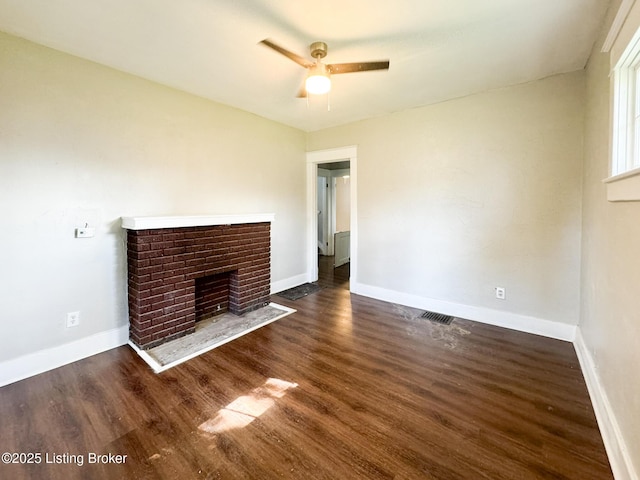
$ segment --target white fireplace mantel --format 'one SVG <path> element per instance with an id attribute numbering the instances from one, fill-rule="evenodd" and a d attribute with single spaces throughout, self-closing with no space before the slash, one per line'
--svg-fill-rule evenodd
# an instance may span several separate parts
<path id="1" fill-rule="evenodd" d="M 263 213 L 261 214 L 212 215 L 182 216 L 153 216 L 131 217 L 122 217 L 122 228 L 130 230 L 140 230 L 170 228 L 195 227 L 201 226 L 224 225 L 254 223 L 273 222 L 275 217 L 275 213 Z"/>

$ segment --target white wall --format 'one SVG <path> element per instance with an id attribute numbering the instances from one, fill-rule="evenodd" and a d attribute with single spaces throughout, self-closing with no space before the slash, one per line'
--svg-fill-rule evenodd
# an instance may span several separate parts
<path id="1" fill-rule="evenodd" d="M 350 197 L 351 195 L 350 180 L 348 173 L 335 177 L 336 214 L 336 232 L 343 232 L 350 231 Z"/>
<path id="2" fill-rule="evenodd" d="M 580 330 L 589 364 L 594 370 L 586 374 L 603 396 L 602 414 L 601 418 L 614 423 L 604 431 L 610 442 L 619 442 L 627 452 L 626 458 L 619 452 L 609 452 L 619 473 L 616 478 L 637 478 L 640 473 L 640 375 L 637 370 L 640 365 L 640 211 L 640 202 L 608 203 L 603 179 L 609 176 L 610 140 L 610 56 L 599 52 L 620 1 L 616 1 L 611 10 L 600 39 L 596 43 L 587 68 L 584 183 L 583 192 L 582 293 Z M 640 25 L 640 6 L 636 4 L 635 13 L 619 38 L 630 38 L 629 31 L 634 32 Z M 618 55 L 625 48 L 618 44 L 611 54 Z M 635 475 L 622 473 L 625 469 L 635 471 Z"/>
<path id="3" fill-rule="evenodd" d="M 401 292 L 404 298 L 452 306 L 472 306 L 471 312 L 484 313 L 488 322 L 500 312 L 514 313 L 523 328 L 532 323 L 576 326 L 579 314 L 580 245 L 584 77 L 582 71 L 355 123 L 309 134 L 308 149 L 315 150 L 358 144 L 358 280 L 372 292 Z M 494 286 L 506 287 L 507 301 L 495 299 Z M 563 330 L 569 338 L 573 330 Z"/>
<path id="4" fill-rule="evenodd" d="M 52 348 L 127 324 L 125 250 L 120 216 L 191 214 L 276 213 L 272 231 L 272 281 L 282 283 L 305 274 L 305 136 L 304 132 L 36 45 L 8 35 L 0 34 L 0 204 L 2 208 L 2 234 L 0 238 L 0 303 L 2 307 L 2 334 L 0 338 L 0 362 L 39 350 Z M 74 228 L 86 223 L 97 228 L 95 239 L 74 239 Z M 66 312 L 81 311 L 81 325 L 73 329 L 65 329 Z"/>

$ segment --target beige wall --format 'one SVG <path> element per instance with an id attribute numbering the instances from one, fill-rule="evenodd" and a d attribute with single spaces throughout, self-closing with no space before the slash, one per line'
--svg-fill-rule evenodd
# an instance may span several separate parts
<path id="1" fill-rule="evenodd" d="M 601 180 L 609 176 L 610 94 L 609 71 L 609 55 L 599 52 L 619 2 L 615 2 L 602 35 L 596 43 L 587 68 L 584 177 L 583 193 L 582 292 L 580 330 L 599 379 L 619 428 L 622 439 L 636 472 L 640 472 L 640 375 L 638 371 L 640 358 L 640 202 L 614 203 L 606 201 L 606 189 Z M 634 33 L 640 24 L 640 15 L 634 15 L 635 21 L 632 27 Z M 618 56 L 623 48 L 618 45 L 613 54 Z"/>
<path id="2" fill-rule="evenodd" d="M 127 324 L 125 254 L 120 217 L 132 215 L 276 213 L 272 231 L 272 280 L 278 283 L 305 273 L 305 133 L 244 112 L 192 96 L 0 33 L 0 204 L 2 208 L 2 234 L 0 238 L 0 302 L 2 306 L 2 334 L 0 338 L 0 362 Z M 98 230 L 92 239 L 74 239 L 74 228 L 87 222 Z M 73 329 L 65 328 L 66 312 L 81 311 L 81 325 Z"/>
<path id="3" fill-rule="evenodd" d="M 358 145 L 358 282 L 372 287 L 445 302 L 507 312 L 576 326 L 579 314 L 581 196 L 584 72 L 577 72 L 321 131 L 309 134 L 308 150 Z M 494 286 L 506 287 L 507 300 L 495 299 Z"/>

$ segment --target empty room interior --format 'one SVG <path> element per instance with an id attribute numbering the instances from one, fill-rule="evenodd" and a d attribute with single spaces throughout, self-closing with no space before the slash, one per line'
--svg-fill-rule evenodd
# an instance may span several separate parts
<path id="1" fill-rule="evenodd" d="M 0 202 L 2 209 L 0 294 L 3 306 L 0 345 L 0 478 L 405 479 L 640 479 L 640 4 L 632 0 L 343 1 L 229 0 L 52 0 L 0 0 Z"/>

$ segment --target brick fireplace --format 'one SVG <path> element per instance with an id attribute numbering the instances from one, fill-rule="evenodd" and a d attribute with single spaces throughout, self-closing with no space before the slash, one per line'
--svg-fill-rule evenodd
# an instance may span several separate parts
<path id="1" fill-rule="evenodd" d="M 234 314 L 240 315 L 268 304 L 270 292 L 270 226 L 273 214 L 196 217 L 123 217 L 122 224 L 127 231 L 128 296 L 131 341 L 140 348 L 147 349 L 195 331 L 196 321 L 229 311 Z"/>

